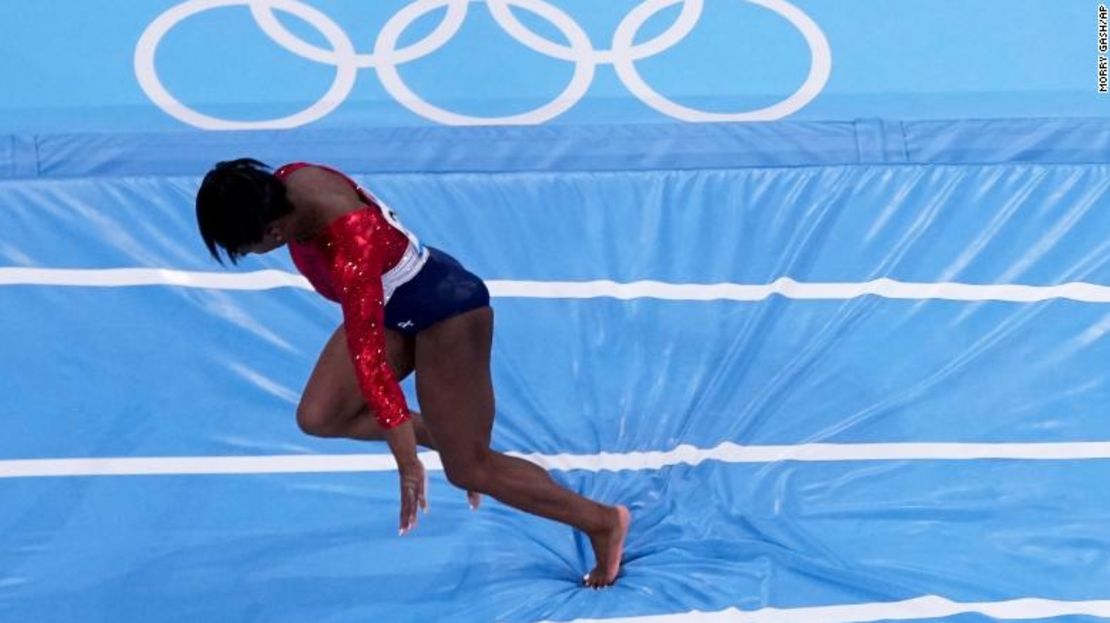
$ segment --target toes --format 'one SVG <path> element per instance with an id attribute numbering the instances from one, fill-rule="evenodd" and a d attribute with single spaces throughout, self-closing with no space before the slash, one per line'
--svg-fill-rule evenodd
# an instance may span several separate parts
<path id="1" fill-rule="evenodd" d="M 595 589 L 608 587 L 615 583 L 615 581 L 607 581 L 603 572 L 596 569 L 583 576 L 583 584 L 588 587 Z"/>

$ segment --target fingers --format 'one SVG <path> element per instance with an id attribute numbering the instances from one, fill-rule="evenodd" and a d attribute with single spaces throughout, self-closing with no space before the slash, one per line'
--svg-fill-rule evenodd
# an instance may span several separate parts
<path id="1" fill-rule="evenodd" d="M 428 489 L 427 484 L 427 475 L 425 475 L 422 484 L 421 488 L 419 492 L 419 501 L 421 509 L 426 513 L 429 511 L 429 504 L 427 500 L 426 490 Z"/>
<path id="2" fill-rule="evenodd" d="M 426 494 L 427 486 L 427 479 L 426 475 L 421 479 L 408 479 L 402 478 L 402 498 L 399 536 L 403 536 L 416 527 L 417 522 L 418 508 L 427 513 L 429 508 Z"/>
<path id="3" fill-rule="evenodd" d="M 415 527 L 416 519 L 416 498 L 415 487 L 403 483 L 402 488 L 400 522 L 400 526 L 399 535 L 402 536 Z"/>
<path id="4" fill-rule="evenodd" d="M 467 491 L 467 498 L 469 506 L 471 510 L 477 510 L 480 504 L 481 500 L 481 496 L 477 492 L 471 491 Z"/>

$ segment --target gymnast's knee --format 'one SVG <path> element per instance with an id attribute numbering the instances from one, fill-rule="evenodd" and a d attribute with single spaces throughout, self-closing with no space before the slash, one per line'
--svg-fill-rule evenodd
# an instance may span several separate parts
<path id="1" fill-rule="evenodd" d="M 451 484 L 458 488 L 476 492 L 487 493 L 494 473 L 490 468 L 490 463 L 488 459 L 488 452 L 462 459 L 446 456 L 441 452 L 441 458 L 443 462 L 446 477 Z"/>
<path id="2" fill-rule="evenodd" d="M 318 405 L 302 402 L 298 407 L 296 414 L 297 425 L 305 434 L 320 437 L 341 437 L 346 423 L 335 413 Z"/>

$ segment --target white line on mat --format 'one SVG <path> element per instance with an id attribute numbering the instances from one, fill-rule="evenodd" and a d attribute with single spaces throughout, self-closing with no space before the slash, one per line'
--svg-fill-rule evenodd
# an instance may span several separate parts
<path id="1" fill-rule="evenodd" d="M 537 454 L 511 453 L 552 470 L 610 471 L 659 469 L 679 465 L 696 465 L 702 462 L 741 463 L 879 461 L 913 460 L 918 461 L 1026 460 L 1089 460 L 1110 459 L 1110 442 L 1016 443 L 876 443 L 854 444 L 743 445 L 727 442 L 706 450 L 685 444 L 667 451 L 583 454 Z M 390 471 L 396 467 L 390 454 L 305 455 L 79 458 L 0 460 L 0 478 L 104 476 L 239 474 Z M 438 454 L 424 451 L 420 456 L 428 470 L 442 470 Z"/>
<path id="2" fill-rule="evenodd" d="M 1084 616 L 1110 618 L 1110 600 L 1094 601 L 1060 601 L 1034 598 L 992 602 L 968 603 L 955 602 L 938 596 L 925 596 L 903 601 L 893 602 L 777 609 L 772 608 L 750 611 L 744 611 L 733 608 L 715 612 L 696 611 L 674 614 L 598 619 L 578 619 L 564 623 L 859 623 L 879 621 L 934 619 L 964 614 L 980 614 L 995 620 L 1025 620 L 1069 616 Z"/>
<path id="3" fill-rule="evenodd" d="M 1081 282 L 1073 282 L 1055 285 L 975 284 L 946 282 L 926 283 L 901 282 L 885 278 L 862 282 L 824 283 L 800 282 L 784 277 L 767 284 L 716 283 L 712 284 L 672 283 L 653 281 L 617 282 L 605 280 L 593 281 L 541 281 L 487 280 L 492 295 L 501 298 L 539 298 L 572 299 L 613 298 L 624 300 L 646 298 L 685 301 L 729 300 L 734 301 L 761 301 L 776 295 L 797 300 L 842 300 L 868 295 L 891 299 L 973 301 L 1032 302 L 1061 299 L 1093 303 L 1110 303 L 1110 286 Z M 134 268 L 99 269 L 63 269 L 0 267 L 0 285 L 33 285 L 91 287 L 170 286 L 230 290 L 264 290 L 289 287 L 303 289 L 312 288 L 306 280 L 297 274 L 276 270 L 266 270 L 251 272 L 198 272 L 162 269 Z"/>

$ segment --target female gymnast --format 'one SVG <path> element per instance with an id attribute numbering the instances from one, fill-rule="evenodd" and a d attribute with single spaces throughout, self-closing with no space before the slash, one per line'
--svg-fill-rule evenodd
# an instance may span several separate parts
<path id="1" fill-rule="evenodd" d="M 248 253 L 267 253 L 287 244 L 295 265 L 321 295 L 342 305 L 343 321 L 324 347 L 297 408 L 297 424 L 308 435 L 386 441 L 397 462 L 401 486 L 400 534 L 416 526 L 417 508 L 427 510 L 424 468 L 417 456 L 416 443 L 438 451 L 449 483 L 467 491 L 472 509 L 484 493 L 520 510 L 570 525 L 588 535 L 597 564 L 582 580 L 592 589 L 611 585 L 618 576 L 630 515 L 624 506 L 605 506 L 560 487 L 536 464 L 490 450 L 494 397 L 489 366 L 494 318 L 485 284 L 446 253 L 422 245 L 383 203 L 337 170 L 306 163 L 287 164 L 274 171 L 255 159 L 220 162 L 206 175 L 195 199 L 199 230 L 212 256 L 222 263 L 221 248 L 233 263 Z M 398 382 L 414 371 L 421 414 L 409 410 Z"/>

